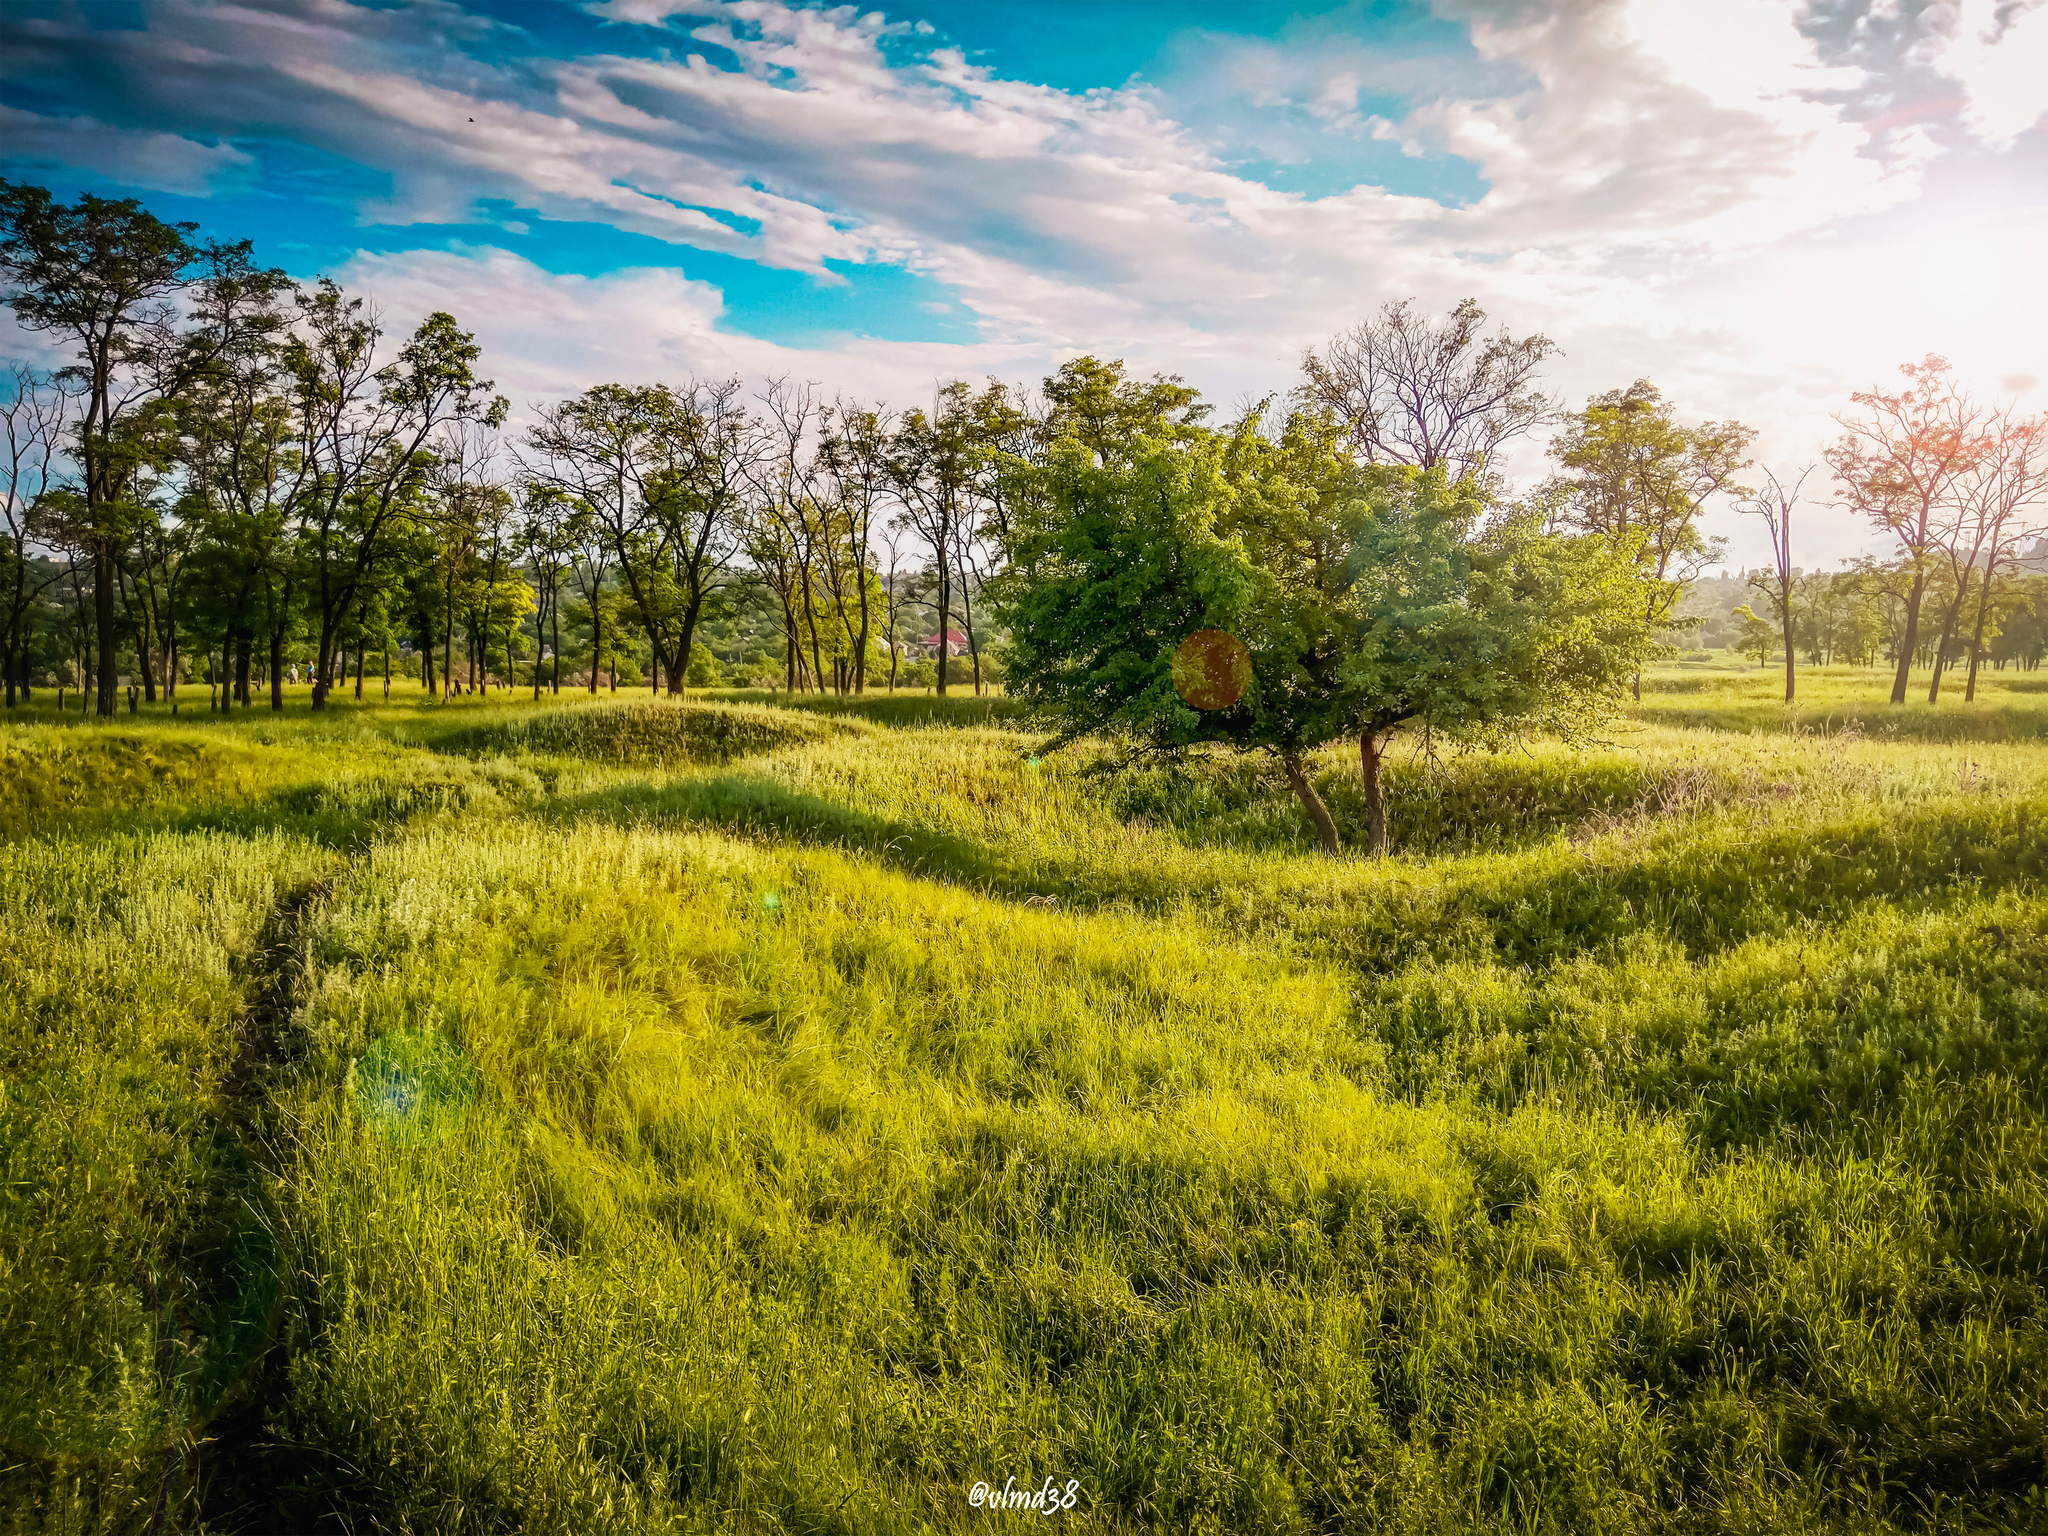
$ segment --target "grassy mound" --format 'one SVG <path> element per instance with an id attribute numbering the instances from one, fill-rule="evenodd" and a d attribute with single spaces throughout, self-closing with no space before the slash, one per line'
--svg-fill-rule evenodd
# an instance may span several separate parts
<path id="1" fill-rule="evenodd" d="M 722 763 L 858 731 L 858 724 L 756 705 L 638 702 L 571 707 L 465 727 L 439 735 L 431 742 L 435 750 L 477 756 L 526 753 L 635 764 L 685 764 Z"/>
<path id="2" fill-rule="evenodd" d="M 78 729 L 30 725 L 0 731 L 0 821 L 10 832 L 155 804 L 174 804 L 204 792 L 244 793 L 254 786 L 249 756 L 214 738 L 167 734 L 160 729 L 137 731 L 89 727 Z"/>

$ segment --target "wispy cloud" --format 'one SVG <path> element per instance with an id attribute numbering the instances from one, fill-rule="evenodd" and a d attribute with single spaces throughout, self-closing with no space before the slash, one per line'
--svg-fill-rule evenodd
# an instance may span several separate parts
<path id="1" fill-rule="evenodd" d="M 251 155 L 226 143 L 207 144 L 174 133 L 120 128 L 87 116 L 44 115 L 0 105 L 0 143 L 6 144 L 8 156 L 23 172 L 44 165 L 68 167 L 94 173 L 127 185 L 173 192 L 206 194 L 225 176 L 253 163 Z"/>

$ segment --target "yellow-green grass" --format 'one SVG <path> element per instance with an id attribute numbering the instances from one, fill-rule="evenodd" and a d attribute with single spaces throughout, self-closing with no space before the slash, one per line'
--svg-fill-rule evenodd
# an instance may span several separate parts
<path id="1" fill-rule="evenodd" d="M 1030 733 L 984 720 L 781 733 L 759 754 L 624 762 L 515 699 L 341 707 L 336 717 L 20 728 L 7 760 L 99 774 L 125 810 L 46 796 L 6 849 L 7 1234 L 19 1256 L 0 1276 L 5 1336 L 39 1341 L 4 1383 L 10 1511 L 25 1528 L 272 1530 L 964 1530 L 1025 1518 L 969 1508 L 972 1483 L 1080 1483 L 1069 1525 L 1094 1530 L 2002 1531 L 2047 1528 L 2048 900 L 2042 893 L 2048 702 L 2009 688 L 1945 738 L 1785 729 L 1763 673 L 1715 702 L 1740 730 L 1674 725 L 1660 674 L 1606 748 L 1398 759 L 1390 780 L 1397 853 L 1386 861 L 1320 859 L 1277 775 L 1247 759 L 1128 765 L 1105 743 L 1033 762 Z M 1342 823 L 1360 823 L 1354 758 L 1333 747 L 1317 766 Z M 219 767 L 165 785 L 136 766 L 177 752 Z"/>

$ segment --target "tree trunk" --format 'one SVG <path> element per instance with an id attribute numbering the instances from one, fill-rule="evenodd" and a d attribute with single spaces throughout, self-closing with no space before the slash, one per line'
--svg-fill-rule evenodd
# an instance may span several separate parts
<path id="1" fill-rule="evenodd" d="M 547 589 L 544 583 L 541 589 L 541 604 L 535 618 L 536 648 L 536 660 L 533 671 L 533 698 L 536 703 L 541 696 L 543 679 L 540 652 L 546 649 Z"/>
<path id="2" fill-rule="evenodd" d="M 1905 700 L 1913 656 L 1917 648 L 1920 607 L 1924 592 L 1925 578 L 1924 572 L 1916 568 L 1907 600 L 1904 629 L 1899 648 L 1896 673 L 1890 699 L 1892 704 L 1902 704 Z"/>
<path id="3" fill-rule="evenodd" d="M 869 597 L 865 582 L 864 554 L 857 554 L 855 565 L 855 576 L 860 596 L 859 616 L 860 620 L 853 671 L 853 689 L 856 694 L 864 695 L 866 679 L 865 664 L 870 632 Z"/>
<path id="4" fill-rule="evenodd" d="M 136 652 L 144 699 L 151 703 L 157 702 L 155 671 L 151 663 L 150 656 L 153 633 L 145 618 L 143 630 L 137 637 Z"/>
<path id="5" fill-rule="evenodd" d="M 694 597 L 685 610 L 676 669 L 670 678 L 669 693 L 679 697 L 686 696 L 687 671 L 693 652 L 696 629 L 701 619 L 702 597 Z"/>
<path id="6" fill-rule="evenodd" d="M 444 653 L 442 673 L 443 697 L 450 696 L 453 687 L 452 642 L 454 623 L 453 590 L 453 571 L 451 563 L 446 584 L 446 616 L 444 632 Z"/>
<path id="7" fill-rule="evenodd" d="M 1795 661 L 1793 645 L 1793 623 L 1789 592 L 1784 595 L 1781 607 L 1781 613 L 1785 650 L 1785 689 L 1784 702 L 1789 705 L 1795 701 Z"/>
<path id="8" fill-rule="evenodd" d="M 941 546 L 939 558 L 940 584 L 938 612 L 937 663 L 936 691 L 939 696 L 945 696 L 947 691 L 947 648 L 946 638 L 949 616 L 951 590 L 948 566 Z"/>
<path id="9" fill-rule="evenodd" d="M 269 658 L 271 705 L 273 712 L 282 712 L 284 707 L 283 690 L 282 625 L 271 627 L 269 639 Z"/>
<path id="10" fill-rule="evenodd" d="M 1360 738 L 1361 772 L 1368 819 L 1369 851 L 1376 857 L 1384 856 L 1387 848 L 1387 828 L 1381 772 L 1385 737 L 1367 729 Z"/>
<path id="11" fill-rule="evenodd" d="M 1944 614 L 1940 636 L 1935 646 L 1928 702 L 1932 704 L 1938 701 L 1948 645 L 1953 636 L 1954 627 L 1966 596 L 1968 573 L 1965 569 L 1957 596 L 1948 606 Z"/>
<path id="12" fill-rule="evenodd" d="M 1980 598 L 1970 648 L 1970 662 L 1966 690 L 1965 703 L 1973 702 L 1982 652 L 1983 636 L 1987 623 L 1989 597 L 1996 552 L 1994 548 L 1994 559 L 1988 562 L 1984 581 L 1980 590 Z"/>
<path id="13" fill-rule="evenodd" d="M 826 675 L 823 670 L 821 648 L 817 627 L 815 611 L 810 589 L 810 577 L 806 572 L 804 590 L 804 610 L 806 626 L 810 639 L 811 671 L 820 695 L 826 691 Z"/>
<path id="14" fill-rule="evenodd" d="M 25 553 L 20 542 L 15 540 L 12 555 L 14 587 L 7 628 L 6 703 L 9 709 L 16 707 L 18 666 L 25 683 L 24 613 L 26 606 L 25 584 L 26 566 Z"/>
<path id="15" fill-rule="evenodd" d="M 100 541 L 96 541 L 94 555 L 95 587 L 95 620 L 97 627 L 98 670 L 96 715 L 110 719 L 115 715 L 116 681 L 115 607 L 114 602 L 115 568 L 111 553 Z"/>
<path id="16" fill-rule="evenodd" d="M 252 702 L 250 684 L 250 668 L 253 635 L 245 631 L 235 636 L 234 677 L 234 701 L 246 707 Z"/>
<path id="17" fill-rule="evenodd" d="M 966 577 L 964 562 L 961 572 L 960 588 L 963 604 L 964 631 L 972 660 L 973 684 L 974 692 L 977 697 L 981 696 L 983 688 L 977 640 L 973 629 L 971 598 Z"/>
<path id="18" fill-rule="evenodd" d="M 1327 807 L 1307 778 L 1298 754 L 1283 755 L 1282 761 L 1290 786 L 1300 801 L 1327 856 L 1341 857 L 1342 847 L 1334 821 Z"/>

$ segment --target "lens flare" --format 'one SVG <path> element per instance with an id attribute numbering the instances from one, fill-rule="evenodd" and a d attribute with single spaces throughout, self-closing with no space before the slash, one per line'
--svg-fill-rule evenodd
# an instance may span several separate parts
<path id="1" fill-rule="evenodd" d="M 401 1146 L 424 1146 L 442 1141 L 460 1127 L 474 1099 L 476 1082 L 468 1065 L 444 1037 L 433 1031 L 401 1031 L 381 1037 L 352 1069 L 352 1094 L 365 1125 L 385 1140 Z"/>
<path id="2" fill-rule="evenodd" d="M 1187 637 L 1175 651 L 1172 664 L 1174 686 L 1181 697 L 1193 708 L 1204 711 L 1222 710 L 1240 701 L 1251 680 L 1252 672 L 1248 649 L 1235 635 L 1219 630 L 1204 630 Z"/>

